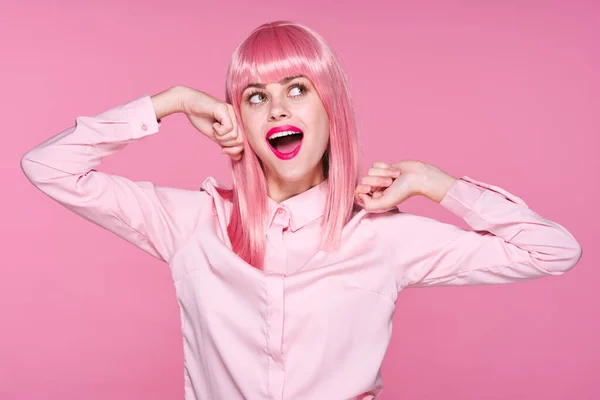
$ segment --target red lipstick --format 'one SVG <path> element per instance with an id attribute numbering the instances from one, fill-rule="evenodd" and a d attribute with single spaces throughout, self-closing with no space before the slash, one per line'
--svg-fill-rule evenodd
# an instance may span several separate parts
<path id="1" fill-rule="evenodd" d="M 292 125 L 283 125 L 281 126 L 275 127 L 269 130 L 266 135 L 266 140 L 270 148 L 277 157 L 283 160 L 288 160 L 294 158 L 299 152 L 302 145 L 303 134 L 302 130 Z M 275 139 L 272 137 L 283 137 L 293 135 L 295 136 L 299 134 L 300 136 L 298 143 L 291 151 L 284 152 L 279 150 L 273 146 L 271 140 L 286 140 L 284 139 Z M 289 134 L 283 136 L 279 135 L 282 131 Z"/>

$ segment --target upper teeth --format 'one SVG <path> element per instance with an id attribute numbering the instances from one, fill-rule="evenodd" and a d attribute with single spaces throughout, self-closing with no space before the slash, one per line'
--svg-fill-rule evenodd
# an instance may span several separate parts
<path id="1" fill-rule="evenodd" d="M 290 135 L 296 134 L 300 134 L 302 132 L 290 131 L 280 131 L 282 132 L 278 132 L 270 136 L 269 139 L 273 139 Z"/>

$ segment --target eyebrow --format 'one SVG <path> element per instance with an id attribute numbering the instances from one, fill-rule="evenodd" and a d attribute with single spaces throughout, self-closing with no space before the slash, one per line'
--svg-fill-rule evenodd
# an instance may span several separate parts
<path id="1" fill-rule="evenodd" d="M 283 85 L 295 79 L 300 78 L 305 78 L 305 76 L 301 75 L 296 75 L 294 76 L 286 77 L 282 79 L 278 82 L 279 84 Z M 244 92 L 249 88 L 254 88 L 265 89 L 265 85 L 260 83 L 251 83 L 246 86 L 242 91 L 242 93 Z"/>

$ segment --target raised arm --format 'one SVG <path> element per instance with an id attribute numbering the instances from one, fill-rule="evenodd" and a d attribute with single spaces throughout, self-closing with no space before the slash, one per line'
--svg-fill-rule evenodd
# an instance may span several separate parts
<path id="1" fill-rule="evenodd" d="M 427 196 L 467 222 L 473 230 L 467 230 L 429 218 L 396 211 L 369 215 L 368 221 L 390 251 L 391 262 L 399 289 L 405 287 L 455 285 L 501 284 L 552 275 L 561 275 L 576 265 L 582 254 L 581 247 L 575 238 L 562 226 L 555 222 L 545 219 L 529 208 L 523 200 L 501 188 L 480 182 L 466 176 L 456 179 L 443 175 L 431 176 L 430 182 L 443 190 L 424 190 Z"/>
<path id="2" fill-rule="evenodd" d="M 93 117 L 77 117 L 75 125 L 48 139 L 26 153 L 21 160 L 22 170 L 33 185 L 71 211 L 107 229 L 152 255 L 167 262 L 186 241 L 203 215 L 211 212 L 211 200 L 208 193 L 156 186 L 151 182 L 134 182 L 124 177 L 101 172 L 97 170 L 103 158 L 122 150 L 126 145 L 158 132 L 159 124 L 157 120 L 175 112 L 184 111 L 181 106 L 192 97 L 196 103 L 195 107 L 203 109 L 189 118 L 204 124 L 215 125 L 223 136 L 238 134 L 235 120 L 214 116 L 214 106 L 208 97 L 202 97 L 204 103 L 198 101 L 201 92 L 192 93 L 188 88 L 175 87 L 151 97 L 146 95 Z"/>

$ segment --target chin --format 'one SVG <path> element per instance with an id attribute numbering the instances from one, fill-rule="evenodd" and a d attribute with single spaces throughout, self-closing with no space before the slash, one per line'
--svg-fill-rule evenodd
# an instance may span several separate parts
<path id="1" fill-rule="evenodd" d="M 321 174 L 322 165 L 321 163 L 322 157 L 314 157 L 315 153 L 314 149 L 308 147 L 300 149 L 299 153 L 293 158 L 285 160 L 279 158 L 269 150 L 265 151 L 261 151 L 258 155 L 260 159 L 264 160 L 263 165 L 266 173 L 280 181 L 293 183 L 304 181 L 307 179 L 312 179 Z M 323 149 L 323 154 L 326 149 Z"/>
<path id="2" fill-rule="evenodd" d="M 307 179 L 311 179 L 314 177 L 319 175 L 316 170 L 318 168 L 322 168 L 319 162 L 312 167 L 307 166 L 307 161 L 296 160 L 298 162 L 288 161 L 282 163 L 278 159 L 270 172 L 279 180 L 292 183 L 293 182 L 299 182 Z"/>
<path id="3" fill-rule="evenodd" d="M 303 168 L 294 170 L 287 169 L 278 171 L 274 171 L 278 179 L 287 182 L 297 182 L 307 178 L 314 175 L 310 171 Z"/>

